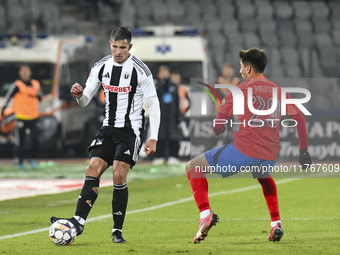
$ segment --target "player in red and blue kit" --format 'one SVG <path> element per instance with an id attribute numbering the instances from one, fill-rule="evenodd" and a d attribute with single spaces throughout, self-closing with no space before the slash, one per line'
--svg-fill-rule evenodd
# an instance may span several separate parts
<path id="1" fill-rule="evenodd" d="M 204 239 L 208 232 L 219 220 L 218 216 L 212 212 L 209 204 L 208 193 L 208 185 L 207 180 L 204 174 L 209 167 L 214 167 L 215 171 L 224 177 L 228 177 L 242 170 L 252 169 L 253 178 L 257 178 L 262 187 L 263 192 L 271 218 L 271 231 L 268 238 L 269 241 L 280 241 L 284 232 L 280 218 L 278 204 L 276 184 L 270 174 L 270 168 L 274 166 L 279 152 L 279 131 L 281 115 L 281 88 L 274 83 L 266 79 L 263 75 L 264 70 L 267 64 L 267 59 L 265 51 L 254 48 L 248 50 L 239 52 L 240 60 L 240 72 L 245 81 L 237 86 L 243 92 L 244 98 L 244 114 L 238 116 L 239 131 L 235 132 L 235 139 L 233 143 L 224 145 L 206 152 L 189 161 L 186 166 L 187 174 L 200 214 L 199 228 L 192 242 L 197 243 Z M 304 116 L 298 107 L 289 103 L 286 108 L 286 114 L 296 121 L 299 140 L 300 155 L 299 162 L 304 170 L 308 165 L 312 163 L 308 150 L 308 141 L 306 123 Z M 224 130 L 225 124 L 231 117 L 233 113 L 233 97 L 232 93 L 228 93 L 224 99 L 222 105 L 219 110 L 214 122 L 213 128 L 215 135 L 221 135 Z M 277 104 L 274 112 L 269 115 L 256 115 L 252 113 L 248 107 L 248 88 L 252 88 L 252 98 L 253 108 L 259 110 L 266 110 L 270 109 L 275 101 L 273 98 L 273 88 L 277 88 Z M 291 98 L 288 94 L 286 98 Z M 238 171 L 230 171 L 236 169 Z"/>

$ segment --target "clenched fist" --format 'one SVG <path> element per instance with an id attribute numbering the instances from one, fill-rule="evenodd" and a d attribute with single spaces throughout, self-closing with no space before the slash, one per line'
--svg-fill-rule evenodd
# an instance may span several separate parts
<path id="1" fill-rule="evenodd" d="M 72 95 L 76 97 L 76 98 L 80 98 L 83 94 L 83 89 L 81 85 L 77 83 L 76 83 L 72 86 L 71 91 Z"/>

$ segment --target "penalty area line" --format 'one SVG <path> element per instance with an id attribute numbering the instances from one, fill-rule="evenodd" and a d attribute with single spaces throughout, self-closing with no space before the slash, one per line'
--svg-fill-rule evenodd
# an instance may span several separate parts
<path id="1" fill-rule="evenodd" d="M 126 214 L 132 214 L 144 212 L 163 208 L 168 207 L 179 204 L 194 200 L 193 196 L 189 197 L 170 202 L 168 202 L 161 204 L 144 208 L 128 211 L 127 210 Z M 237 193 L 256 189 L 261 187 L 261 185 L 257 184 L 255 185 L 249 186 L 235 189 L 231 190 L 216 192 L 209 194 L 209 197 Z M 13 234 L 10 235 L 0 236 L 0 240 L 8 239 L 41 232 L 48 231 L 49 227 L 45 228 L 42 228 L 30 231 Z M 91 218 L 87 220 L 87 222 L 91 222 L 104 219 L 111 217 L 112 217 L 112 214 L 107 214 L 100 216 Z M 289 178 L 277 181 L 276 182 L 277 185 L 286 183 L 301 179 L 301 178 Z"/>

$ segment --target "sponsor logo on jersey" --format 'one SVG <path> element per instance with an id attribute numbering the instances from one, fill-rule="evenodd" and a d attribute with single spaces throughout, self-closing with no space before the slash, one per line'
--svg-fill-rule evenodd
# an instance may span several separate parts
<path id="1" fill-rule="evenodd" d="M 109 85 L 104 84 L 103 82 L 102 85 L 105 90 L 109 90 L 110 92 L 117 93 L 126 93 L 131 91 L 131 87 L 130 85 L 125 87 L 121 87 Z"/>
<path id="2" fill-rule="evenodd" d="M 108 72 L 102 77 L 109 78 L 110 78 L 109 72 Z"/>
<path id="3" fill-rule="evenodd" d="M 129 155 L 130 155 L 130 151 L 128 150 L 123 153 Z"/>

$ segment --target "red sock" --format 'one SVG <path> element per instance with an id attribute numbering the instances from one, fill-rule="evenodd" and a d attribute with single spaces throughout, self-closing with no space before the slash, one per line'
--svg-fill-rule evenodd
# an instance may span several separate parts
<path id="1" fill-rule="evenodd" d="M 190 183 L 194 197 L 195 200 L 200 212 L 201 212 L 210 208 L 208 196 L 208 183 L 205 176 L 204 175 L 201 171 L 195 169 L 191 169 L 187 174 L 188 179 Z"/>
<path id="2" fill-rule="evenodd" d="M 277 190 L 275 182 L 272 177 L 269 175 L 265 178 L 261 179 L 257 179 L 261 185 L 262 187 L 263 192 L 267 205 L 271 217 L 271 221 L 275 221 L 280 220 L 279 210 L 278 203 L 277 194 Z"/>

